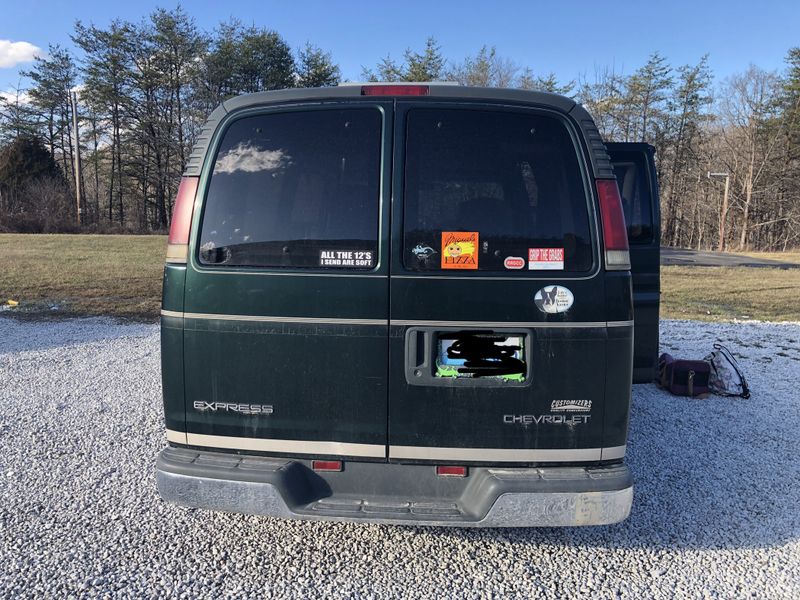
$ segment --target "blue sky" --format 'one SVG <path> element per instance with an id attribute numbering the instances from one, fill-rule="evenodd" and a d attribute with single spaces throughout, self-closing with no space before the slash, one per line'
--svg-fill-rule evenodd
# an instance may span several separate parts
<path id="1" fill-rule="evenodd" d="M 717 80 L 744 69 L 751 63 L 767 69 L 781 69 L 787 49 L 800 45 L 800 1 L 663 1 L 562 2 L 554 1 L 500 2 L 409 0 L 398 2 L 270 1 L 201 2 L 189 0 L 181 3 L 203 29 L 211 29 L 219 22 L 234 16 L 245 22 L 277 30 L 294 48 L 309 41 L 333 53 L 346 78 L 358 80 L 362 66 L 372 66 L 387 53 L 400 59 L 406 47 L 421 49 L 428 35 L 437 37 L 447 58 L 458 60 L 477 52 L 482 44 L 495 45 L 499 54 L 542 75 L 553 70 L 562 81 L 584 74 L 591 77 L 596 67 L 610 66 L 629 74 L 657 49 L 674 65 L 693 63 L 707 52 Z M 157 6 L 174 7 L 176 3 L 164 2 L 97 0 L 0 0 L 0 92 L 17 86 L 19 70 L 30 65 L 1 66 L 15 61 L 2 56 L 10 50 L 2 41 L 25 42 L 45 49 L 50 42 L 71 46 L 69 34 L 75 19 L 103 26 L 114 18 L 138 21 Z M 23 55 L 26 47 L 19 45 L 12 48 Z"/>

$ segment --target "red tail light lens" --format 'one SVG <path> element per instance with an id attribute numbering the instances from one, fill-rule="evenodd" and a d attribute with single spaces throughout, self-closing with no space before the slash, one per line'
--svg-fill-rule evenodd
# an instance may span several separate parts
<path id="1" fill-rule="evenodd" d="M 312 468 L 314 471 L 329 472 L 341 472 L 343 469 L 343 465 L 342 461 L 313 460 L 312 463 Z"/>
<path id="2" fill-rule="evenodd" d="M 188 244 L 194 203 L 199 181 L 199 177 L 183 177 L 180 183 L 175 202 L 168 240 L 170 244 Z"/>
<path id="3" fill-rule="evenodd" d="M 463 466 L 436 466 L 436 473 L 438 476 L 449 477 L 466 477 L 468 472 L 467 467 Z"/>
<path id="4" fill-rule="evenodd" d="M 198 187 L 199 177 L 183 177 L 180 183 L 175 202 L 169 234 L 166 261 L 172 263 L 185 263 L 188 256 L 188 247 L 194 203 Z"/>
<path id="5" fill-rule="evenodd" d="M 427 96 L 429 93 L 429 86 L 425 85 L 366 85 L 361 87 L 361 95 L 368 96 Z"/>
<path id="6" fill-rule="evenodd" d="M 595 181 L 600 205 L 603 231 L 606 266 L 607 270 L 630 270 L 630 258 L 627 231 L 622 204 L 616 180 L 604 179 Z"/>

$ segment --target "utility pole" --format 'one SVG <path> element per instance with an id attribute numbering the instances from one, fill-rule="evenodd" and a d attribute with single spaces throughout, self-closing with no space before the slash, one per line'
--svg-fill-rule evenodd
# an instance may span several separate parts
<path id="1" fill-rule="evenodd" d="M 723 200 L 720 217 L 719 228 L 718 251 L 724 251 L 725 247 L 725 229 L 727 217 L 729 196 L 729 186 L 730 174 L 726 172 L 708 172 L 708 178 L 715 177 L 725 177 L 725 182 Z"/>
<path id="2" fill-rule="evenodd" d="M 71 91 L 70 96 L 72 107 L 72 122 L 74 145 L 74 173 L 76 196 L 76 211 L 77 223 L 80 227 L 82 223 L 82 206 L 81 199 L 82 191 L 81 186 L 82 178 L 80 148 L 77 111 L 78 107 L 77 96 L 77 91 Z"/>

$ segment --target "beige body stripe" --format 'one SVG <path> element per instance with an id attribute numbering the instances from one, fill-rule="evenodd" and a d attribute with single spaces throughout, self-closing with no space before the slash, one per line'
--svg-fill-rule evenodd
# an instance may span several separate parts
<path id="1" fill-rule="evenodd" d="M 377 444 L 345 443 L 347 442 L 291 440 L 225 436 L 190 433 L 184 434 L 167 430 L 167 436 L 169 440 L 171 435 L 184 436 L 186 441 L 170 440 L 190 445 L 226 449 L 313 455 L 336 455 L 378 458 L 385 458 L 386 446 Z"/>
<path id="2" fill-rule="evenodd" d="M 567 322 L 498 322 L 474 321 L 407 320 L 364 319 L 350 318 L 307 317 L 287 316 L 249 315 L 238 315 L 207 313 L 197 313 L 161 310 L 161 316 L 203 320 L 220 320 L 229 321 L 324 324 L 363 325 L 425 326 L 440 327 L 544 328 L 596 328 L 633 326 L 633 321 Z"/>
<path id="3" fill-rule="evenodd" d="M 621 446 L 602 448 L 601 460 L 608 460 L 621 459 L 625 457 L 626 451 L 626 444 Z"/>
<path id="4" fill-rule="evenodd" d="M 166 437 L 168 441 L 181 444 L 187 444 L 186 438 L 186 433 L 167 429 L 166 432 Z"/>
<path id="5" fill-rule="evenodd" d="M 425 460 L 455 460 L 489 462 L 574 462 L 618 459 L 624 457 L 626 447 L 571 449 L 512 449 L 490 448 L 457 448 L 410 446 L 389 446 L 389 459 Z M 171 442 L 190 445 L 223 449 L 243 450 L 312 455 L 333 455 L 378 458 L 386 458 L 386 445 L 322 441 L 286 440 L 213 435 L 177 432 L 172 430 L 167 430 L 167 439 Z"/>
<path id="6" fill-rule="evenodd" d="M 396 459 L 454 461 L 507 462 L 569 462 L 596 461 L 601 459 L 602 448 L 570 449 L 515 449 L 493 448 L 462 448 L 440 447 L 402 446 L 389 446 L 389 459 Z"/>

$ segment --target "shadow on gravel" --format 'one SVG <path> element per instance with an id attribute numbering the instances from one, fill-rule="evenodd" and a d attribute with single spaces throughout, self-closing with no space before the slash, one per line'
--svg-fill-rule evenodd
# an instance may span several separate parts
<path id="1" fill-rule="evenodd" d="M 750 400 L 712 397 L 703 401 L 673 397 L 653 385 L 635 386 L 627 461 L 634 474 L 635 488 L 633 509 L 628 520 L 609 527 L 475 530 L 438 528 L 434 535 L 467 539 L 487 538 L 517 544 L 582 545 L 615 549 L 647 548 L 652 550 L 770 548 L 800 539 L 800 488 L 797 484 L 800 474 L 796 461 L 798 446 L 796 430 L 799 411 L 785 395 L 779 399 L 788 404 L 789 411 L 756 395 Z"/>
<path id="2" fill-rule="evenodd" d="M 0 315 L 0 355 L 30 351 L 40 351 L 60 347 L 65 347 L 107 340 L 150 334 L 157 330 L 157 325 L 123 321 L 107 317 L 65 318 L 32 318 L 28 315 Z M 41 326 L 43 322 L 47 322 L 47 328 Z"/>

